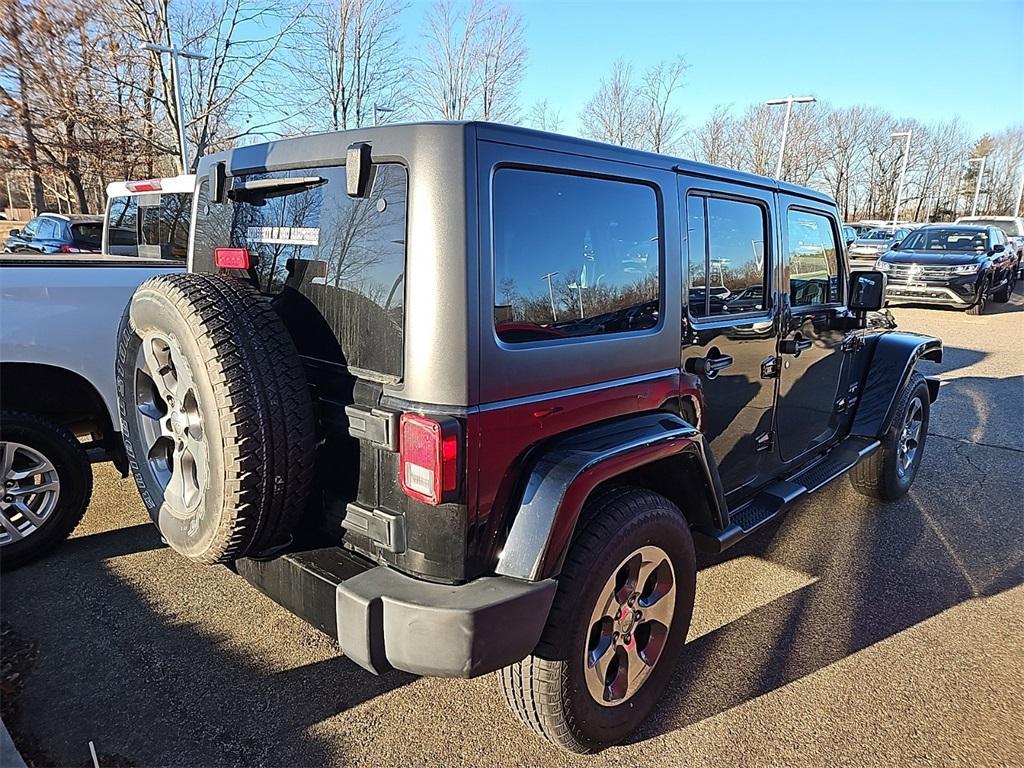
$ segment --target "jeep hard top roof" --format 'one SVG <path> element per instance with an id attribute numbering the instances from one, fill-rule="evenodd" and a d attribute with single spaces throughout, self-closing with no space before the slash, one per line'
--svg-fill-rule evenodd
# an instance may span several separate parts
<path id="1" fill-rule="evenodd" d="M 208 155 L 201 160 L 198 175 L 207 174 L 214 163 L 225 162 L 229 174 L 238 175 L 273 167 L 281 170 L 343 163 L 347 146 L 356 142 L 399 144 L 426 150 L 439 134 L 463 134 L 466 138 L 551 151 L 682 172 L 774 190 L 833 204 L 831 196 L 812 189 L 767 177 L 676 157 L 575 137 L 504 124 L 475 121 L 433 121 L 360 128 L 295 137 L 240 147 Z M 445 136 L 450 142 L 455 136 Z"/>

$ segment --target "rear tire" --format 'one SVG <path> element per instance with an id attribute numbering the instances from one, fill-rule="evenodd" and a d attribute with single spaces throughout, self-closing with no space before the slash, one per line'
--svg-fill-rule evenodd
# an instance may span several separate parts
<path id="1" fill-rule="evenodd" d="M 92 475 L 89 459 L 80 443 L 65 427 L 35 415 L 21 412 L 3 411 L 0 415 L 0 482 L 4 483 L 0 506 L 0 571 L 12 569 L 38 558 L 65 540 L 82 519 L 91 495 Z M 33 494 L 30 489 L 41 489 Z"/>
<path id="2" fill-rule="evenodd" d="M 137 290 L 123 320 L 118 351 L 117 376 L 120 417 L 130 468 L 149 512 L 171 548 L 202 564 L 226 563 L 243 556 L 264 553 L 287 542 L 295 522 L 304 510 L 312 479 L 315 443 L 313 408 L 303 367 L 289 334 L 267 299 L 241 280 L 216 275 L 174 274 L 149 279 Z"/>
<path id="3" fill-rule="evenodd" d="M 600 492 L 589 500 L 584 511 L 585 525 L 576 537 L 559 578 L 558 591 L 542 638 L 532 656 L 499 671 L 499 683 L 510 709 L 536 734 L 569 752 L 590 753 L 625 739 L 647 716 L 667 686 L 686 637 L 694 605 L 696 564 L 688 523 L 675 505 L 655 492 L 618 486 Z M 634 671 L 643 676 L 625 684 Z M 642 665 L 644 656 L 654 664 Z"/>
<path id="4" fill-rule="evenodd" d="M 853 467 L 849 474 L 854 489 L 863 495 L 876 499 L 886 501 L 896 500 L 906 494 L 913 482 L 921 462 L 926 440 L 930 414 L 930 402 L 928 386 L 923 376 L 915 370 L 899 397 L 890 427 L 882 439 L 880 448 Z M 912 455 L 906 452 L 912 448 Z"/>

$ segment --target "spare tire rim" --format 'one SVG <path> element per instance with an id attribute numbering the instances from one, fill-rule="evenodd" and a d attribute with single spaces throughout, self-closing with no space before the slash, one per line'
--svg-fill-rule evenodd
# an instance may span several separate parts
<path id="1" fill-rule="evenodd" d="M 208 447 L 195 384 L 190 367 L 175 339 L 154 331 L 144 336 L 137 356 L 134 387 L 137 410 L 141 417 L 138 421 L 144 457 L 164 495 L 164 504 L 173 516 L 183 519 L 191 518 L 201 502 L 208 480 Z"/>
<path id="2" fill-rule="evenodd" d="M 60 496 L 60 481 L 56 468 L 46 456 L 33 447 L 18 442 L 2 441 L 0 445 L 0 475 L 3 479 L 3 494 L 0 498 L 0 546 L 11 544 L 21 540 L 41 529 L 54 513 Z"/>
<path id="3" fill-rule="evenodd" d="M 897 471 L 900 478 L 905 477 L 910 472 L 919 450 L 923 425 L 923 415 L 924 411 L 922 403 L 919 397 L 914 397 L 908 405 L 902 428 L 898 437 L 897 454 Z"/>
<path id="4" fill-rule="evenodd" d="M 646 682 L 665 649 L 675 609 L 676 595 L 676 579 L 671 559 L 661 547 L 650 545 L 637 549 L 622 561 L 607 580 L 598 598 L 590 618 L 583 662 L 587 687 L 593 699 L 603 706 L 616 706 L 630 699 Z"/>

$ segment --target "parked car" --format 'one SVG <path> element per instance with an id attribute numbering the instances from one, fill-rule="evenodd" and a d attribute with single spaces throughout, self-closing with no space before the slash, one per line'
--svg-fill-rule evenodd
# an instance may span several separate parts
<path id="1" fill-rule="evenodd" d="M 877 228 L 877 226 L 873 224 L 855 223 L 847 223 L 843 226 L 848 226 L 854 229 L 858 238 L 864 236 L 873 229 Z"/>
<path id="2" fill-rule="evenodd" d="M 98 216 L 82 215 L 67 215 L 52 213 L 43 213 L 30 220 L 23 228 L 10 230 L 3 250 L 8 253 L 65 254 L 87 254 L 100 252 L 101 248 L 103 218 Z"/>
<path id="3" fill-rule="evenodd" d="M 993 226 L 947 225 L 929 225 L 915 231 L 877 261 L 875 268 L 888 276 L 887 299 L 892 302 L 907 302 L 952 305 L 964 308 L 968 314 L 983 315 L 989 300 L 1002 303 L 1009 301 L 1017 278 L 1017 258 L 1007 250 L 1007 239 L 1002 230 Z"/>
<path id="4" fill-rule="evenodd" d="M 135 289 L 146 279 L 184 270 L 185 258 L 161 259 L 156 247 L 157 258 L 69 252 L 19 252 L 0 256 L 0 475 L 5 487 L 0 498 L 0 568 L 6 570 L 36 559 L 65 539 L 79 522 L 89 502 L 92 485 L 91 462 L 111 460 L 127 476 L 128 460 L 121 437 L 114 377 L 117 334 L 122 315 Z M 103 219 L 89 224 L 94 242 L 99 243 Z M 36 219 L 68 222 L 73 232 L 77 219 L 44 215 Z"/>
<path id="5" fill-rule="evenodd" d="M 852 261 L 874 261 L 894 244 L 900 241 L 912 231 L 909 227 L 900 227 L 896 228 L 887 227 L 872 229 L 865 235 L 857 239 L 850 245 L 848 252 Z"/>
<path id="6" fill-rule="evenodd" d="M 905 495 L 920 466 L 936 384 L 915 370 L 916 360 L 942 358 L 938 338 L 867 327 L 866 314 L 883 304 L 885 276 L 872 270 L 847 275 L 837 207 L 825 194 L 740 172 L 567 137 L 487 123 L 380 126 L 217 152 L 201 160 L 189 273 L 148 279 L 133 297 L 117 350 L 121 424 L 144 503 L 171 548 L 200 564 L 228 563 L 263 592 L 337 639 L 347 657 L 374 673 L 396 668 L 423 675 L 473 677 L 496 671 L 509 706 L 531 730 L 565 749 L 586 753 L 625 738 L 649 713 L 671 681 L 696 599 L 696 549 L 718 554 L 768 524 L 797 499 L 848 472 L 857 490 L 882 501 Z M 716 285 L 715 265 L 737 307 L 689 286 Z"/>
<path id="7" fill-rule="evenodd" d="M 847 249 L 860 235 L 856 226 L 847 224 L 842 225 L 843 238 Z"/>
<path id="8" fill-rule="evenodd" d="M 1024 277 L 1024 236 L 1024 218 L 1020 217 L 1000 216 L 966 216 L 957 219 L 956 224 L 969 224 L 979 226 L 992 226 L 997 227 L 1003 232 L 1007 239 L 1007 250 L 1015 254 L 1017 262 L 1018 277 Z"/>

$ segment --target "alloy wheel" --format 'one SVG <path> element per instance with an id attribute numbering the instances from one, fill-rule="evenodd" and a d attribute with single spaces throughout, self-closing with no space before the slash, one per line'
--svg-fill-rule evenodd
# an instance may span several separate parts
<path id="1" fill-rule="evenodd" d="M 21 540 L 41 529 L 54 513 L 60 496 L 60 482 L 57 471 L 52 462 L 35 448 L 16 442 L 0 442 L 0 476 L 4 485 L 0 499 L 0 547 Z"/>
<path id="2" fill-rule="evenodd" d="M 171 514 L 182 519 L 190 518 L 200 504 L 208 479 L 208 453 L 204 427 L 195 384 L 190 368 L 175 339 L 158 333 L 144 335 L 137 358 L 134 384 L 137 409 L 141 417 L 138 423 L 147 463 L 164 493 L 164 501 Z"/>
<path id="3" fill-rule="evenodd" d="M 604 706 L 615 706 L 628 700 L 643 686 L 657 663 L 666 645 L 675 610 L 676 594 L 676 577 L 671 561 L 665 551 L 658 546 L 648 545 L 636 550 L 622 561 L 607 580 L 600 594 L 590 619 L 588 637 L 583 660 L 585 677 L 588 689 L 595 701 Z"/>
<path id="4" fill-rule="evenodd" d="M 897 471 L 900 477 L 905 477 L 910 470 L 915 460 L 920 446 L 923 423 L 923 405 L 919 397 L 914 397 L 909 403 L 898 440 L 897 451 Z"/>

